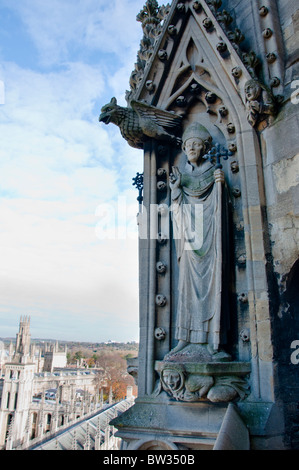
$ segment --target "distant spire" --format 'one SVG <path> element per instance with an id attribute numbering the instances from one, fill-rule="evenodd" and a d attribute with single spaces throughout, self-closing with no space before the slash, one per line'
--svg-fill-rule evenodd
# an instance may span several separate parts
<path id="1" fill-rule="evenodd" d="M 8 435 L 6 445 L 6 450 L 12 450 L 13 444 L 13 430 L 14 426 L 15 416 L 13 415 L 11 419 L 11 421 L 8 428 Z"/>
<path id="2" fill-rule="evenodd" d="M 11 340 L 9 347 L 9 356 L 13 356 L 14 348 L 14 346 Z"/>
<path id="3" fill-rule="evenodd" d="M 90 450 L 91 444 L 90 433 L 89 426 L 89 422 L 87 422 L 86 429 L 86 437 L 84 445 L 84 450 Z"/>
<path id="4" fill-rule="evenodd" d="M 74 451 L 78 450 L 77 443 L 76 429 L 75 431 L 74 429 L 74 433 L 72 443 L 72 450 Z"/>
<path id="5" fill-rule="evenodd" d="M 13 360 L 20 363 L 28 362 L 30 351 L 31 338 L 30 333 L 29 317 L 21 316 L 20 320 L 19 331 L 16 336 L 16 343 L 15 352 Z"/>
<path id="6" fill-rule="evenodd" d="M 95 450 L 100 450 L 101 438 L 101 422 L 100 417 L 99 415 L 97 422 L 97 426 L 95 438 Z"/>
<path id="7" fill-rule="evenodd" d="M 112 387 L 111 385 L 109 392 L 109 397 L 108 401 L 109 399 L 109 404 L 112 404 L 113 402 L 113 396 Z"/>

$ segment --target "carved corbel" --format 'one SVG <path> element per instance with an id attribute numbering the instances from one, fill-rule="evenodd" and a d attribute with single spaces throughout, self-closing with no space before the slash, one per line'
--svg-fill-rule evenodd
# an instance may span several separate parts
<path id="1" fill-rule="evenodd" d="M 242 372 L 239 376 L 227 374 L 214 376 L 212 371 L 214 366 L 210 365 L 211 370 L 211 374 L 202 373 L 200 364 L 192 364 L 192 373 L 188 368 L 188 364 L 162 363 L 162 367 L 159 371 L 160 379 L 153 394 L 157 396 L 164 391 L 171 397 L 178 401 L 185 402 L 197 402 L 203 400 L 207 400 L 214 403 L 221 402 L 229 402 L 238 399 L 244 399 L 249 393 L 250 389 L 247 381 Z"/>
<path id="2" fill-rule="evenodd" d="M 258 122 L 263 115 L 275 115 L 275 104 L 274 99 L 269 91 L 257 80 L 252 79 L 246 82 L 245 87 L 246 108 L 247 112 L 247 119 L 251 126 L 255 127 Z"/>

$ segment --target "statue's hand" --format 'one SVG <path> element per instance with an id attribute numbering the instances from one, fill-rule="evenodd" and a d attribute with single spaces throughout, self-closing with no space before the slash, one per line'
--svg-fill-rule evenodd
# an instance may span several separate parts
<path id="1" fill-rule="evenodd" d="M 170 187 L 172 191 L 180 187 L 181 183 L 181 175 L 177 167 L 173 167 L 172 170 L 172 172 L 169 177 L 170 185 Z"/>
<path id="2" fill-rule="evenodd" d="M 221 169 L 216 169 L 214 173 L 215 182 L 217 183 L 218 182 L 224 183 L 225 180 L 224 173 Z"/>
<path id="3" fill-rule="evenodd" d="M 260 112 L 260 103 L 257 101 L 252 101 L 251 100 L 250 105 L 251 110 L 253 110 L 257 112 Z"/>

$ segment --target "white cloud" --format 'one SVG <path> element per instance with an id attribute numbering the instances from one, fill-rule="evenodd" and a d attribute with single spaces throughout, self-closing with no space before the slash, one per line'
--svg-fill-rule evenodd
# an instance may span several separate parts
<path id="1" fill-rule="evenodd" d="M 21 17 L 40 54 L 40 61 L 47 65 L 63 61 L 71 53 L 79 55 L 84 51 L 86 57 L 94 51 L 117 54 L 118 60 L 124 62 L 137 48 L 142 35 L 140 25 L 135 20 L 137 13 L 143 8 L 144 0 L 112 0 L 108 2 L 104 0 L 51 0 L 51 2 L 36 0 L 24 0 L 16 4 L 6 0 L 7 7 L 15 10 Z"/>
<path id="2" fill-rule="evenodd" d="M 120 326 L 119 336 L 131 335 L 137 331 L 138 315 L 138 294 L 137 290 L 138 268 L 135 217 L 137 210 L 137 193 L 131 186 L 133 176 L 142 170 L 142 152 L 130 148 L 122 138 L 118 128 L 112 125 L 106 127 L 98 122 L 99 109 L 115 94 L 123 105 L 125 91 L 139 45 L 142 27 L 134 20 L 145 1 L 118 0 L 111 3 L 95 0 L 56 0 L 45 2 L 24 0 L 16 3 L 3 2 L 19 13 L 39 51 L 44 68 L 34 70 L 23 68 L 12 62 L 2 64 L 1 78 L 5 81 L 6 98 L 5 105 L 1 107 L 0 127 L 1 131 L 0 166 L 0 316 L 30 314 L 38 319 L 62 339 L 68 331 L 68 324 L 72 322 L 72 332 L 87 336 L 89 327 L 95 341 L 98 328 L 117 337 L 111 321 Z M 128 233 L 125 240 L 97 238 L 95 227 L 100 221 L 96 214 L 97 207 L 102 204 L 116 204 L 119 197 L 126 197 L 129 218 L 117 217 L 118 233 Z M 97 51 L 106 53 L 94 64 L 91 59 Z M 110 71 L 110 59 L 115 63 Z"/>

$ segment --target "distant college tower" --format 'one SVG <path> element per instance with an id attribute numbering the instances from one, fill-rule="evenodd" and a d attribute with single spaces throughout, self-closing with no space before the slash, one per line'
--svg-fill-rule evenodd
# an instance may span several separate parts
<path id="1" fill-rule="evenodd" d="M 32 390 L 35 365 L 31 353 L 30 340 L 31 342 L 30 329 L 30 317 L 21 317 L 19 331 L 16 336 L 16 346 L 11 362 L 5 364 L 5 374 L 3 386 L 0 413 L 0 448 L 6 443 L 8 449 L 11 441 L 20 442 L 24 439 L 24 432 L 32 399 L 33 390 Z"/>

